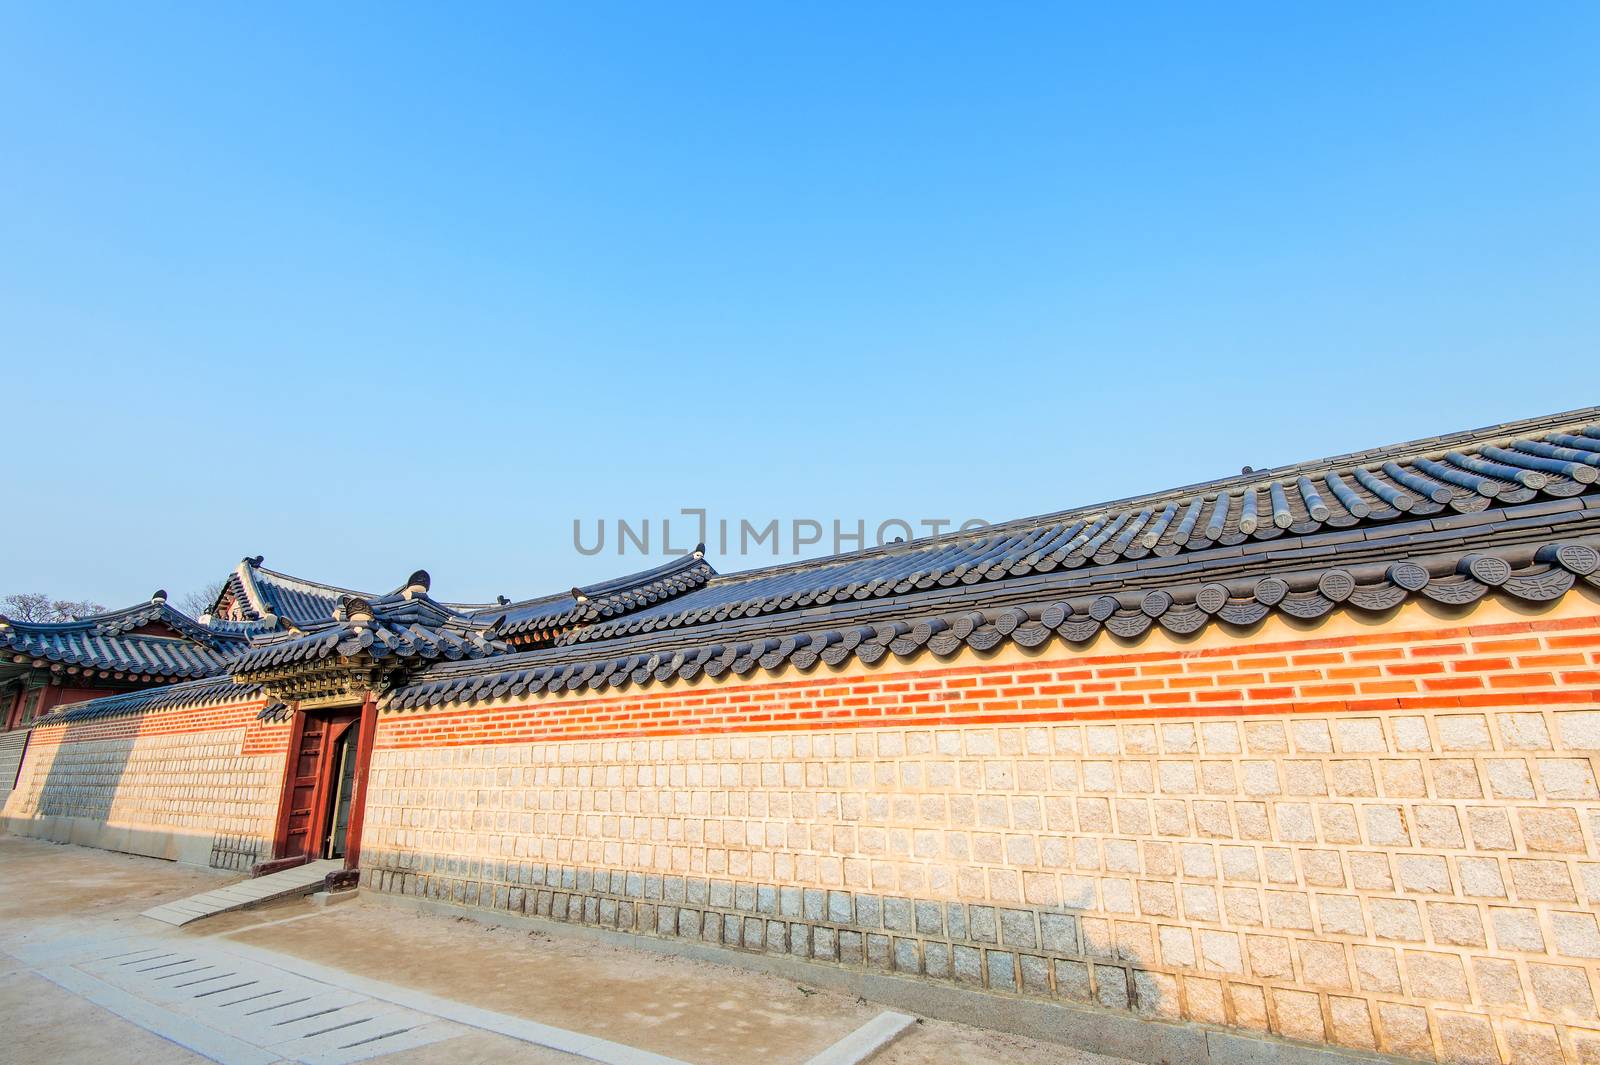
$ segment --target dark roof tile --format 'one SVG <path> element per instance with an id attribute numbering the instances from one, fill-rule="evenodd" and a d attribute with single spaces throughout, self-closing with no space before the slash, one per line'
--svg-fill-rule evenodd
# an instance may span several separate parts
<path id="1" fill-rule="evenodd" d="M 216 675 L 245 647 L 244 641 L 233 635 L 215 632 L 167 604 L 165 598 L 155 598 L 145 603 L 68 622 L 34 623 L 0 618 L 0 652 L 95 671 L 136 675 L 186 678 Z M 156 624 L 174 632 L 177 636 L 154 635 L 134 631 Z"/>
<path id="2" fill-rule="evenodd" d="M 50 713 L 38 721 L 36 725 L 83 722 L 134 713 L 141 713 L 194 706 L 206 706 L 247 701 L 258 696 L 261 689 L 256 685 L 235 683 L 231 678 L 223 676 L 190 681 L 183 683 L 125 693 L 71 705 L 66 709 Z"/>
<path id="3" fill-rule="evenodd" d="M 1542 602 L 1561 597 L 1579 579 L 1600 590 L 1600 536 L 1578 543 L 1510 546 L 1497 553 L 1481 552 L 1314 568 L 1218 584 L 1183 583 L 1169 588 L 1132 589 L 1116 594 L 1082 595 L 976 610 L 968 608 L 920 617 L 743 638 L 725 631 L 713 643 L 628 651 L 624 640 L 588 648 L 569 646 L 526 652 L 496 661 L 439 667 L 384 696 L 384 708 L 401 710 L 440 703 L 687 679 L 700 672 L 746 674 L 796 661 L 808 667 L 819 658 L 836 666 L 852 656 L 871 663 L 889 654 L 913 655 L 925 648 L 947 656 L 964 646 L 986 651 L 1008 641 L 1034 647 L 1052 638 L 1085 643 L 1104 629 L 1124 638 L 1135 638 L 1156 625 L 1175 635 L 1188 635 L 1214 620 L 1250 627 L 1274 612 L 1311 620 L 1337 609 L 1385 612 L 1413 595 L 1456 606 L 1475 601 L 1494 589 L 1523 601 Z"/>
<path id="4" fill-rule="evenodd" d="M 428 576 L 419 570 L 401 592 L 375 597 L 271 571 L 249 558 L 230 577 L 229 588 L 246 619 L 189 624 L 192 640 L 125 650 L 164 675 L 185 665 L 184 653 L 215 656 L 193 668 L 230 668 L 239 681 L 293 664 L 358 653 L 403 666 L 410 676 L 388 699 L 389 706 L 533 690 L 573 690 L 776 667 L 990 647 L 1009 641 L 1033 648 L 1052 638 L 1085 641 L 1104 629 L 1129 639 L 1155 627 L 1181 635 L 1217 620 L 1249 626 L 1273 612 L 1313 619 L 1333 609 L 1384 610 L 1411 596 L 1465 604 L 1498 587 L 1500 594 L 1537 602 L 1561 594 L 1578 579 L 1593 585 L 1600 468 L 1600 409 L 1589 409 L 1267 470 L 957 534 L 735 574 L 718 576 L 699 551 L 661 566 L 559 594 L 490 606 L 450 606 L 427 597 Z M 104 618 L 105 632 L 83 628 L 49 634 L 59 652 L 107 662 L 131 636 Z M 512 644 L 545 646 L 516 652 Z"/>
<path id="5" fill-rule="evenodd" d="M 407 661 L 460 660 L 510 652 L 509 645 L 497 638 L 493 622 L 477 620 L 429 598 L 425 593 L 400 593 L 368 600 L 348 595 L 332 608 L 332 620 L 308 627 L 259 638 L 229 666 L 235 678 L 243 679 L 296 664 L 319 661 L 336 655 L 353 657 L 364 654 L 375 660 Z"/>

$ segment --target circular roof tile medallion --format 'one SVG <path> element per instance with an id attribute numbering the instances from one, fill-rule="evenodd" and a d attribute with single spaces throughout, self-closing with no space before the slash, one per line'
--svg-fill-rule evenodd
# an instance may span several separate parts
<path id="1" fill-rule="evenodd" d="M 1146 594 L 1141 601 L 1140 608 L 1143 613 L 1152 618 L 1160 617 L 1173 606 L 1173 597 L 1164 590 L 1155 590 Z"/>
<path id="2" fill-rule="evenodd" d="M 1493 555 L 1478 555 L 1465 560 L 1467 572 L 1475 579 L 1484 584 L 1493 587 L 1501 586 L 1511 575 L 1511 568 L 1505 560 Z"/>
<path id="3" fill-rule="evenodd" d="M 1001 610 L 995 616 L 994 623 L 996 630 L 1002 635 L 1008 635 L 1015 631 L 1018 627 L 1029 620 L 1028 612 L 1019 607 L 1009 607 Z"/>
<path id="4" fill-rule="evenodd" d="M 1600 568 L 1600 552 L 1586 545 L 1568 544 L 1559 546 L 1556 552 L 1557 559 L 1562 567 L 1577 575 L 1587 575 Z"/>
<path id="5" fill-rule="evenodd" d="M 1427 585 L 1430 579 L 1428 571 L 1420 565 L 1409 562 L 1398 562 L 1389 567 L 1386 575 L 1392 583 L 1408 591 L 1417 591 Z"/>
<path id="6" fill-rule="evenodd" d="M 951 630 L 957 639 L 964 641 L 978 628 L 987 623 L 987 619 L 981 611 L 966 611 L 956 619 Z"/>
<path id="7" fill-rule="evenodd" d="M 1322 594 L 1334 602 L 1343 602 L 1355 591 L 1356 585 L 1355 578 L 1347 571 L 1340 568 L 1323 573 L 1318 580 L 1318 587 Z"/>
<path id="8" fill-rule="evenodd" d="M 1267 606 L 1273 606 L 1282 601 L 1289 591 L 1289 587 L 1285 581 L 1276 577 L 1267 577 L 1257 582 L 1254 591 L 1254 597 L 1260 603 Z"/>
<path id="9" fill-rule="evenodd" d="M 1195 597 L 1195 603 L 1198 608 L 1208 614 L 1214 614 L 1225 606 L 1230 598 L 1228 590 L 1225 586 L 1215 583 L 1211 583 L 1200 588 Z"/>
<path id="10" fill-rule="evenodd" d="M 1103 595 L 1096 598 L 1091 604 L 1088 612 L 1091 617 L 1098 621 L 1104 621 L 1112 616 L 1120 608 L 1120 603 L 1115 597 L 1108 595 Z"/>

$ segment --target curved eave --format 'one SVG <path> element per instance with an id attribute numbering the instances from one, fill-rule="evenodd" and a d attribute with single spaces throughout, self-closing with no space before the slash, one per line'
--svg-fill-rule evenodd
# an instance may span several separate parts
<path id="1" fill-rule="evenodd" d="M 225 669 L 232 656 L 203 645 L 168 638 L 98 632 L 90 628 L 77 627 L 57 632 L 20 630 L 14 626 L 0 633 L 0 654 L 8 653 L 15 664 L 19 658 L 28 663 L 47 663 L 53 666 L 74 667 L 89 673 L 143 677 L 189 678 L 214 676 Z"/>
<path id="2" fill-rule="evenodd" d="M 239 684 L 227 677 L 198 680 L 135 692 L 125 693 L 71 705 L 69 709 L 50 713 L 36 722 L 34 727 L 78 723 L 154 711 L 247 702 L 259 696 L 259 688 L 251 684 Z"/>
<path id="3" fill-rule="evenodd" d="M 988 652 L 1009 643 L 1031 650 L 1055 640 L 1080 646 L 1106 632 L 1132 641 L 1157 628 L 1173 636 L 1189 636 L 1214 623 L 1247 629 L 1276 614 L 1308 622 L 1341 610 L 1381 614 L 1416 598 L 1452 606 L 1466 606 L 1492 593 L 1526 603 L 1547 603 L 1561 598 L 1579 582 L 1600 591 L 1600 536 L 1582 541 L 1513 547 L 1495 553 L 1479 552 L 1310 569 L 1223 582 L 1185 583 L 1125 592 L 1042 600 L 999 607 L 947 611 L 872 623 L 819 627 L 777 636 L 709 641 L 580 659 L 555 660 L 546 652 L 425 675 L 385 696 L 381 704 L 387 711 L 579 691 L 603 691 L 699 677 L 744 676 L 785 667 L 841 666 L 853 659 L 871 665 L 891 655 L 908 661 L 924 655 L 947 657 L 966 649 Z"/>
<path id="4" fill-rule="evenodd" d="M 425 663 L 438 660 L 457 661 L 509 653 L 510 646 L 489 636 L 481 629 L 434 628 L 416 624 L 408 626 L 377 622 L 363 625 L 343 624 L 295 639 L 281 640 L 251 648 L 231 664 L 232 675 L 241 681 L 290 668 L 315 665 L 333 658 L 370 660 L 375 663 Z"/>

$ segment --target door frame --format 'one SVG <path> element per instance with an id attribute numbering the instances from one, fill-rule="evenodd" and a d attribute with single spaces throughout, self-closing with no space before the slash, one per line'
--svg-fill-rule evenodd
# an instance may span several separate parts
<path id="1" fill-rule="evenodd" d="M 295 770 L 308 716 L 339 718 L 356 708 L 355 715 L 330 728 L 319 753 L 311 806 L 311 822 L 307 827 L 306 839 L 319 853 L 328 829 L 329 804 L 335 737 L 352 728 L 356 729 L 355 767 L 344 859 L 346 870 L 358 870 L 361 838 L 373 739 L 375 735 L 377 711 L 375 695 L 368 693 L 358 707 L 325 707 L 305 711 L 297 701 L 293 707 L 273 840 L 273 861 L 263 864 L 277 870 L 317 859 L 311 854 L 287 855 L 290 819 L 295 780 Z"/>
<path id="2" fill-rule="evenodd" d="M 332 720 L 324 740 L 326 747 L 322 757 L 316 799 L 323 807 L 316 844 L 319 853 L 327 848 L 329 837 L 335 829 L 339 780 L 341 767 L 337 759 L 339 745 L 349 736 L 352 746 L 350 753 L 352 761 L 350 816 L 354 815 L 354 772 L 358 765 L 355 758 L 357 752 L 354 745 L 359 743 L 360 720 L 358 716 Z M 348 857 L 348 822 L 346 832 L 347 843 L 343 857 Z"/>

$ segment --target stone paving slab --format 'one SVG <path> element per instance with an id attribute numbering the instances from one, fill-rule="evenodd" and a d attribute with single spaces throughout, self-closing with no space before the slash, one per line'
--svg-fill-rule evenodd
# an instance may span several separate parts
<path id="1" fill-rule="evenodd" d="M 254 1065 L 290 1061 L 318 1065 L 347 1065 L 460 1035 L 465 1029 L 400 1004 L 297 974 L 256 958 L 241 958 L 212 941 L 120 940 L 74 962 L 42 969 L 43 976 L 148 1030 L 224 1065 Z"/>
<path id="2" fill-rule="evenodd" d="M 169 1012 L 71 967 L 42 970 L 41 975 L 65 989 L 163 1038 L 223 1065 L 273 1065 L 281 1060 L 280 1056 L 204 1026 L 183 1022 Z"/>
<path id="3" fill-rule="evenodd" d="M 859 1065 L 901 1035 L 907 1028 L 916 1023 L 916 1017 L 892 1011 L 885 1011 L 808 1060 L 804 1065 Z"/>

